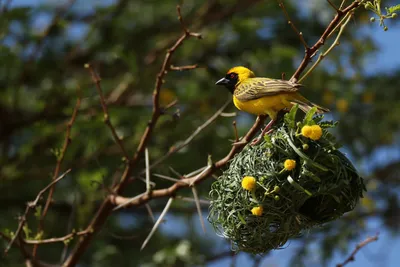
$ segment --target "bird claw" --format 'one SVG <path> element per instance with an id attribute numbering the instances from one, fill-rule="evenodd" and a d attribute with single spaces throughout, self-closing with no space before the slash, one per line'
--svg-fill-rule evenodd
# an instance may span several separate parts
<path id="1" fill-rule="evenodd" d="M 256 145 L 260 143 L 262 139 L 261 135 L 260 137 L 258 137 L 254 139 L 253 140 L 250 145 L 252 146 Z"/>
<path id="2" fill-rule="evenodd" d="M 239 140 L 241 141 L 234 142 L 232 145 L 236 147 L 237 146 L 244 146 L 249 142 L 247 142 L 244 140 Z"/>
<path id="3" fill-rule="evenodd" d="M 269 129 L 267 132 L 260 134 L 260 136 L 253 140 L 250 145 L 253 146 L 259 144 L 265 135 L 269 135 L 273 130 L 274 129 Z"/>

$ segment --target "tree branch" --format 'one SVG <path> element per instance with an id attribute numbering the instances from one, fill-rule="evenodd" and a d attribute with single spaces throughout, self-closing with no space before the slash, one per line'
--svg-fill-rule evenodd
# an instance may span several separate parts
<path id="1" fill-rule="evenodd" d="M 30 210 L 36 208 L 37 204 L 41 197 L 48 189 L 53 187 L 54 183 L 55 184 L 65 177 L 70 171 L 71 170 L 67 170 L 66 172 L 56 179 L 52 181 L 52 182 L 39 192 L 37 196 L 34 201 L 28 203 L 25 210 L 24 214 L 20 217 L 20 221 L 17 229 L 13 237 L 10 241 L 4 252 L 5 256 L 17 238 L 19 238 L 21 231 L 26 222 L 26 218 Z"/>
<path id="2" fill-rule="evenodd" d="M 283 3 L 284 2 L 279 2 L 279 5 L 280 7 L 283 11 L 288 22 L 288 23 L 296 34 L 298 35 L 300 40 L 304 46 L 306 53 L 309 48 L 306 42 L 302 33 L 296 28 L 294 24 L 290 18 L 290 17 Z"/>
<path id="3" fill-rule="evenodd" d="M 89 233 L 89 230 L 83 230 L 85 231 L 73 232 L 71 233 L 62 237 L 45 239 L 39 240 L 23 240 L 24 243 L 27 244 L 37 245 L 54 243 L 61 242 L 63 242 L 69 239 L 71 239 L 77 236 L 81 236 L 85 235 Z"/>
<path id="4" fill-rule="evenodd" d="M 248 132 L 242 139 L 243 143 L 232 147 L 230 151 L 226 156 L 210 166 L 207 170 L 202 172 L 201 175 L 193 175 L 185 178 L 167 188 L 155 190 L 153 190 L 151 194 L 142 194 L 138 196 L 133 199 L 124 197 L 117 195 L 113 196 L 109 196 L 112 204 L 117 206 L 125 204 L 128 202 L 127 207 L 143 205 L 152 199 L 159 198 L 168 197 L 174 195 L 179 189 L 186 188 L 193 184 L 197 184 L 201 182 L 210 176 L 216 171 L 223 167 L 232 159 L 234 155 L 240 152 L 243 148 L 255 135 L 262 125 L 265 119 L 265 116 L 259 116 L 254 124 Z"/>
<path id="5" fill-rule="evenodd" d="M 159 96 L 162 84 L 164 83 L 164 78 L 170 69 L 171 60 L 174 53 L 183 43 L 187 39 L 191 37 L 201 38 L 201 34 L 190 32 L 184 25 L 179 6 L 177 6 L 177 10 L 180 22 L 184 31 L 182 35 L 168 51 L 165 56 L 164 61 L 156 78 L 155 86 L 153 92 L 153 109 L 152 116 L 143 134 L 135 154 L 126 166 L 118 184 L 115 185 L 112 191 L 119 195 L 128 183 L 132 171 L 140 160 L 149 141 L 159 117 L 163 114 L 159 104 Z M 111 196 L 108 196 L 104 201 L 93 218 L 87 229 L 93 229 L 86 235 L 81 237 L 71 252 L 70 256 L 66 260 L 63 265 L 64 267 L 75 266 L 89 245 L 94 235 L 103 225 L 114 207 L 111 200 Z"/>
<path id="6" fill-rule="evenodd" d="M 293 82 L 297 82 L 301 74 L 306 68 L 311 61 L 312 57 L 316 54 L 319 48 L 325 43 L 327 39 L 336 28 L 337 30 L 337 26 L 347 14 L 353 11 L 361 5 L 361 1 L 355 0 L 349 5 L 345 8 L 341 9 L 338 9 L 336 14 L 317 42 L 313 46 L 306 50 L 304 57 L 297 69 L 290 79 Z"/>
<path id="7" fill-rule="evenodd" d="M 342 263 L 336 265 L 336 267 L 342 267 L 346 265 L 350 262 L 355 261 L 355 256 L 358 251 L 368 244 L 372 242 L 374 242 L 378 240 L 379 234 L 376 234 L 375 236 L 369 237 L 363 241 L 357 244 L 356 248 L 353 251 L 346 260 Z"/>
<path id="8" fill-rule="evenodd" d="M 104 116 L 104 121 L 109 128 L 115 141 L 124 155 L 124 160 L 128 162 L 129 164 L 129 156 L 126 150 L 121 138 L 118 135 L 115 128 L 112 124 L 110 120 L 110 117 L 107 104 L 106 103 L 100 83 L 101 79 L 98 74 L 94 71 L 93 67 L 89 64 L 85 64 L 85 68 L 87 68 L 91 74 L 92 80 L 96 87 L 98 94 L 100 98 L 100 102 L 103 110 Z"/>
<path id="9" fill-rule="evenodd" d="M 59 175 L 62 163 L 69 145 L 71 142 L 71 129 L 76 119 L 77 115 L 81 102 L 80 90 L 78 90 L 78 97 L 73 111 L 70 120 L 67 124 L 65 138 L 62 149 L 59 156 L 57 154 L 57 161 L 55 169 L 52 178 L 53 182 Z M 37 233 L 39 233 L 43 231 L 44 220 L 46 216 L 51 203 L 54 192 L 54 184 L 50 189 L 44 208 L 42 213 L 40 217 L 38 226 Z M 37 246 L 34 246 L 32 253 L 35 257 L 37 250 Z"/>
<path id="10" fill-rule="evenodd" d="M 218 118 L 228 105 L 230 102 L 231 104 L 231 99 L 230 99 L 216 112 L 206 121 L 195 130 L 188 138 L 178 145 L 176 146 L 172 146 L 167 153 L 163 156 L 162 156 L 152 164 L 151 163 L 150 169 L 153 168 L 161 163 L 173 154 L 177 152 L 188 145 L 199 133 L 207 127 Z M 143 170 L 142 173 L 144 172 Z"/>

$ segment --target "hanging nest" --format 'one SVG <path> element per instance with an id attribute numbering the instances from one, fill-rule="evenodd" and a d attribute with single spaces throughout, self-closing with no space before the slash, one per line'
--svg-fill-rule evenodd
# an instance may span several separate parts
<path id="1" fill-rule="evenodd" d="M 209 220 L 218 234 L 230 240 L 234 251 L 240 250 L 258 254 L 264 253 L 272 249 L 281 248 L 289 238 L 299 235 L 304 230 L 336 219 L 354 208 L 365 187 L 362 179 L 346 156 L 338 150 L 338 146 L 334 138 L 326 129 L 336 127 L 336 122 L 322 121 L 323 115 L 313 117 L 316 109 L 312 109 L 301 119 L 296 118 L 297 105 L 275 124 L 273 132 L 265 137 L 262 142 L 254 146 L 247 145 L 241 153 L 237 154 L 230 163 L 228 168 L 213 184 L 210 193 L 211 202 Z"/>

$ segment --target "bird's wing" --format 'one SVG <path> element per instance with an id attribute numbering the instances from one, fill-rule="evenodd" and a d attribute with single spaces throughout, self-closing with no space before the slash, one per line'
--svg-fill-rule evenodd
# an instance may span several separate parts
<path id="1" fill-rule="evenodd" d="M 234 92 L 235 97 L 239 100 L 243 102 L 260 98 L 265 96 L 269 96 L 276 95 L 281 93 L 285 93 L 296 92 L 302 85 L 283 80 L 264 78 L 249 78 L 238 85 Z"/>

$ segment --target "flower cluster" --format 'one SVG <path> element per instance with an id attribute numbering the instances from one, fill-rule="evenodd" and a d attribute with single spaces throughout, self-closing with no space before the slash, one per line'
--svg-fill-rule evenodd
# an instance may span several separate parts
<path id="1" fill-rule="evenodd" d="M 284 166 L 285 170 L 289 171 L 293 170 L 296 166 L 296 161 L 291 159 L 287 159 L 286 161 L 285 159 Z"/>
<path id="2" fill-rule="evenodd" d="M 261 216 L 263 212 L 263 208 L 262 206 L 258 206 L 253 208 L 252 209 L 251 211 L 253 215 L 257 216 Z"/>
<path id="3" fill-rule="evenodd" d="M 253 195 L 254 199 L 256 199 L 255 192 L 256 187 L 257 185 L 256 178 L 252 176 L 243 176 L 241 184 L 242 188 L 248 191 L 250 191 Z M 277 201 L 281 200 L 279 199 L 281 198 L 277 195 L 273 195 L 273 194 L 277 194 L 280 190 L 280 186 L 274 186 L 273 190 L 269 190 L 263 187 L 266 191 L 263 196 L 270 196 L 276 200 Z M 261 205 L 257 205 L 259 206 L 256 206 L 251 209 L 251 213 L 256 216 L 262 216 L 263 212 L 263 208 Z M 291 165 L 287 168 L 294 168 L 296 164 L 297 163 L 293 160 L 289 160 L 285 161 L 285 165 L 288 161 L 290 161 L 289 165 Z"/>
<path id="4" fill-rule="evenodd" d="M 301 133 L 304 137 L 309 138 L 313 140 L 319 140 L 322 136 L 322 129 L 319 125 L 315 125 L 309 126 L 311 125 L 306 125 L 302 127 L 301 132 Z"/>
<path id="5" fill-rule="evenodd" d="M 256 179 L 254 177 L 250 176 L 245 176 L 242 180 L 242 188 L 249 191 L 253 191 L 255 189 L 256 185 Z"/>

